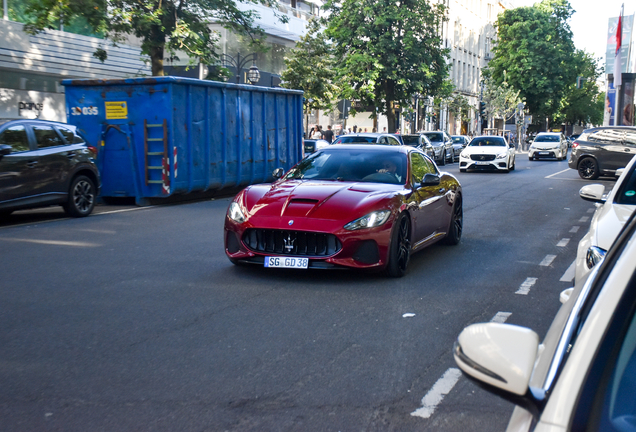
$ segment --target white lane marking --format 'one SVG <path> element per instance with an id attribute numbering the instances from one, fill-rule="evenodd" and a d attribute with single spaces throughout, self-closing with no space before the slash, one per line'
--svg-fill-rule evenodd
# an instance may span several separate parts
<path id="1" fill-rule="evenodd" d="M 125 209 L 116 210 L 105 212 L 98 213 L 94 213 L 94 215 L 100 215 L 113 214 L 117 213 L 135 211 L 139 210 L 150 209 L 155 207 L 157 206 L 147 206 L 143 207 L 140 207 Z"/>
<path id="2" fill-rule="evenodd" d="M 584 223 L 588 221 L 590 218 L 586 216 L 584 216 L 580 218 L 579 221 L 580 222 Z"/>
<path id="3" fill-rule="evenodd" d="M 553 174 L 545 177 L 546 178 L 550 178 L 557 175 L 565 172 L 570 171 L 570 168 L 563 170 L 559 172 Z"/>
<path id="4" fill-rule="evenodd" d="M 61 246 L 82 247 L 100 247 L 101 245 L 96 243 L 84 242 L 66 241 L 46 240 L 34 239 L 12 238 L 2 238 L 0 240 L 4 241 L 15 242 L 21 242 L 38 244 L 47 245 Z"/>
<path id="5" fill-rule="evenodd" d="M 563 275 L 560 280 L 560 281 L 565 282 L 570 282 L 574 279 L 575 275 L 575 262 L 577 261 L 573 261 L 572 263 Z"/>
<path id="6" fill-rule="evenodd" d="M 558 242 L 556 246 L 559 247 L 566 247 L 570 240 L 569 238 L 563 238 Z"/>
<path id="7" fill-rule="evenodd" d="M 580 226 L 573 226 L 569 232 L 572 233 L 577 233 L 580 228 Z"/>
<path id="8" fill-rule="evenodd" d="M 405 313 L 401 316 L 404 318 L 416 317 L 415 316 L 415 314 L 413 313 Z"/>
<path id="9" fill-rule="evenodd" d="M 422 399 L 422 407 L 411 413 L 411 416 L 417 416 L 423 418 L 429 418 L 446 395 L 450 392 L 461 376 L 461 371 L 457 368 L 449 368 Z"/>
<path id="10" fill-rule="evenodd" d="M 538 279 L 539 278 L 528 277 L 520 286 L 518 290 L 514 294 L 527 295 Z"/>
<path id="11" fill-rule="evenodd" d="M 504 323 L 512 314 L 513 313 L 507 312 L 498 312 L 491 320 L 491 322 L 502 323 Z"/>
<path id="12" fill-rule="evenodd" d="M 546 255 L 546 256 L 543 260 L 539 265 L 542 266 L 550 266 L 553 261 L 556 257 L 556 255 Z"/>
<path id="13" fill-rule="evenodd" d="M 594 213 L 596 209 L 592 208 L 591 208 L 587 210 L 587 213 Z"/>

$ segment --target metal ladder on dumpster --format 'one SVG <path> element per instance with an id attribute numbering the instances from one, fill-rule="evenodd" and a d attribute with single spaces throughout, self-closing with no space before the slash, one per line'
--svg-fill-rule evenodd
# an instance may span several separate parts
<path id="1" fill-rule="evenodd" d="M 153 184 L 162 184 L 164 193 L 169 193 L 170 190 L 169 177 L 168 140 L 167 139 L 167 122 L 165 118 L 162 124 L 150 124 L 144 118 L 144 151 L 145 181 L 146 185 Z M 161 179 L 158 179 L 150 173 L 154 170 L 159 170 L 162 172 Z M 158 133 L 153 133 L 150 131 L 157 128 L 162 128 L 161 132 L 161 137 L 157 137 Z M 163 150 L 155 144 L 159 142 L 163 142 Z M 160 161 L 159 165 L 155 164 Z"/>

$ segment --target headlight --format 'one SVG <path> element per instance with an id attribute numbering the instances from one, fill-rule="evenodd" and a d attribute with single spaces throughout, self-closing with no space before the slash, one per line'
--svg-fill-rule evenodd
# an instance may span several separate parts
<path id="1" fill-rule="evenodd" d="M 376 227 L 381 225 L 385 223 L 388 219 L 391 213 L 389 210 L 380 210 L 368 214 L 345 225 L 344 228 L 348 230 L 356 230 L 360 229 Z"/>
<path id="2" fill-rule="evenodd" d="M 242 211 L 241 210 L 240 205 L 236 202 L 232 202 L 228 210 L 228 214 L 229 218 L 238 223 L 242 223 L 245 221 L 245 217 Z"/>
<path id="3" fill-rule="evenodd" d="M 588 250 L 586 254 L 586 264 L 589 270 L 591 269 L 598 263 L 602 260 L 606 253 L 607 252 L 603 249 L 595 246 L 591 246 Z"/>
<path id="4" fill-rule="evenodd" d="M 469 156 L 467 152 L 462 152 L 460 155 L 460 157 L 465 158 L 469 158 Z"/>
<path id="5" fill-rule="evenodd" d="M 503 153 L 501 153 L 497 155 L 496 159 L 505 159 L 507 157 L 507 153 L 505 152 Z"/>

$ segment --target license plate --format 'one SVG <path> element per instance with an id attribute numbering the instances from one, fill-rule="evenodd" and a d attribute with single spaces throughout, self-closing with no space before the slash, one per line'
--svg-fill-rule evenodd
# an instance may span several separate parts
<path id="1" fill-rule="evenodd" d="M 550 153 L 546 151 L 543 151 L 538 153 L 541 155 L 547 155 Z"/>
<path id="2" fill-rule="evenodd" d="M 476 165 L 490 165 L 490 162 L 478 161 L 477 160 Z"/>
<path id="3" fill-rule="evenodd" d="M 264 267 L 275 268 L 293 268 L 308 269 L 308 258 L 288 257 L 281 256 L 273 257 L 267 256 L 269 257 L 265 257 Z"/>

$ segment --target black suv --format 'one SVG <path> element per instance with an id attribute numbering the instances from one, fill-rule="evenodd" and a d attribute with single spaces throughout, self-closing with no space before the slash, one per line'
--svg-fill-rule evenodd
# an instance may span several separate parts
<path id="1" fill-rule="evenodd" d="M 624 126 L 616 126 L 614 127 L 600 127 L 586 130 L 574 141 L 568 164 L 570 168 L 577 169 L 581 178 L 588 180 L 596 179 L 600 175 L 613 176 L 617 169 L 624 168 L 636 154 L 636 127 Z"/>
<path id="2" fill-rule="evenodd" d="M 74 217 L 88 216 L 93 210 L 100 186 L 100 177 L 95 161 L 97 150 L 87 144 L 86 140 L 79 134 L 75 126 L 57 122 L 38 120 L 0 120 L 0 216 L 6 216 L 15 210 L 54 205 L 62 205 L 67 214 Z"/>

